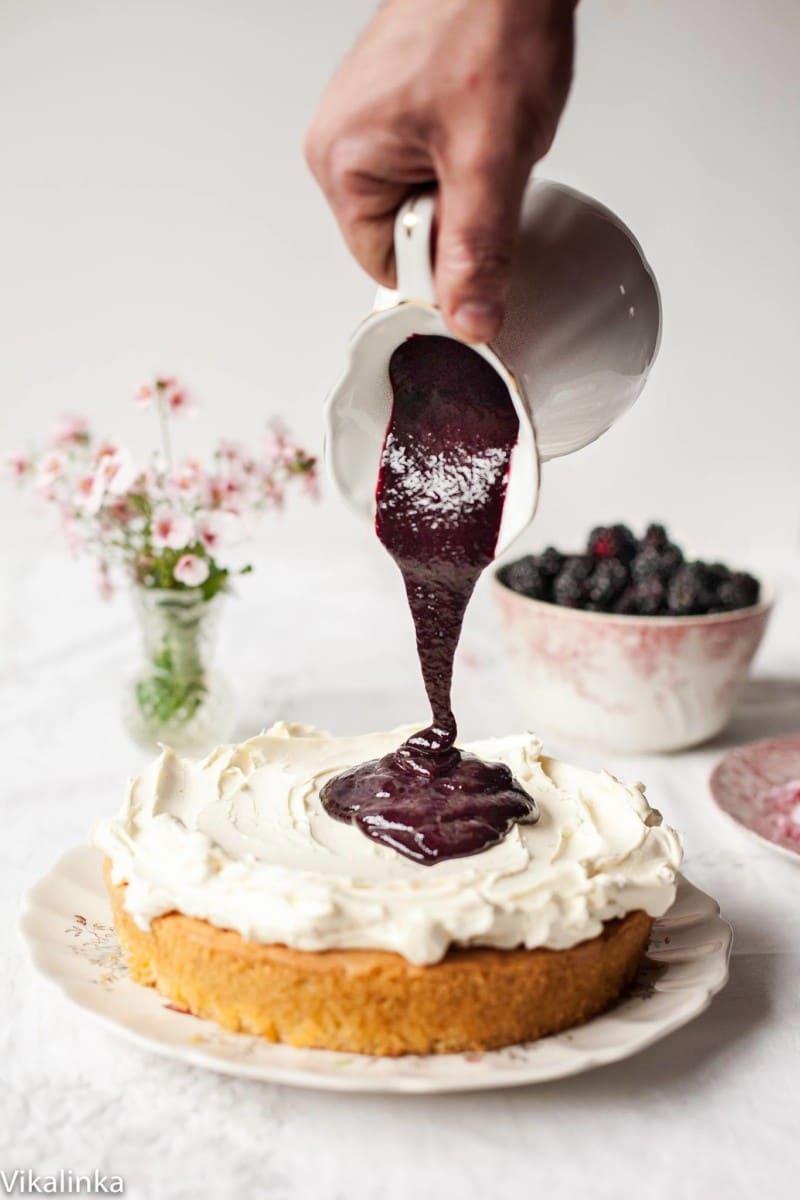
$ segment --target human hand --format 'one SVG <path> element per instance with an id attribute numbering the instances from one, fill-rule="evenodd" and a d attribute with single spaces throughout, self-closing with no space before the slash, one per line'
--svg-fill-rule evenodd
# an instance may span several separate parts
<path id="1" fill-rule="evenodd" d="M 469 340 L 491 340 L 501 324 L 524 188 L 533 165 L 545 154 L 552 142 L 572 78 L 574 0 L 386 0 L 327 88 L 306 137 L 306 157 L 331 206 L 350 250 L 368 273 L 384 286 L 394 286 L 393 227 L 396 212 L 409 193 L 431 183 L 438 184 L 435 280 L 438 303 L 452 331 Z"/>

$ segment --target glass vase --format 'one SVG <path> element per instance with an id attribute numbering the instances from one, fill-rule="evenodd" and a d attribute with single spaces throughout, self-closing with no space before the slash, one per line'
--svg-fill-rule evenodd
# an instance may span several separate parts
<path id="1" fill-rule="evenodd" d="M 211 666 L 220 610 L 225 598 L 221 593 L 206 601 L 200 589 L 162 590 L 136 587 L 133 594 L 135 610 L 140 624 L 145 662 L 125 692 L 124 717 L 127 731 L 136 743 L 151 751 L 163 743 L 181 754 L 202 755 L 230 737 L 234 722 L 233 692 L 226 678 Z"/>

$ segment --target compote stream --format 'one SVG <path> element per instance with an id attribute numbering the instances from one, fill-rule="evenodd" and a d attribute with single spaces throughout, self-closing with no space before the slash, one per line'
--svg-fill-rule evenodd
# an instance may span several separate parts
<path id="1" fill-rule="evenodd" d="M 329 815 L 356 824 L 365 834 L 424 864 L 477 853 L 502 840 L 514 823 L 536 821 L 536 806 L 505 765 L 485 762 L 454 747 L 458 728 L 450 705 L 453 662 L 467 604 L 482 571 L 495 557 L 512 453 L 518 434 L 518 417 L 502 378 L 479 353 L 452 339 L 438 336 L 413 336 L 396 349 L 388 366 L 394 399 L 377 482 L 376 533 L 401 570 L 414 623 L 420 665 L 432 713 L 431 725 L 408 738 L 395 752 L 351 769 L 327 782 L 320 797 Z"/>

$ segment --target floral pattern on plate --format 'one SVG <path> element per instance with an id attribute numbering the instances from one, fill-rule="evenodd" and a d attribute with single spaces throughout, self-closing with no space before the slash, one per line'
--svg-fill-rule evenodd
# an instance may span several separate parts
<path id="1" fill-rule="evenodd" d="M 796 862 L 800 861 L 800 735 L 790 735 L 755 742 L 737 748 L 724 757 L 713 770 L 710 780 L 712 797 L 720 810 L 737 823 L 739 827 L 771 849 Z"/>

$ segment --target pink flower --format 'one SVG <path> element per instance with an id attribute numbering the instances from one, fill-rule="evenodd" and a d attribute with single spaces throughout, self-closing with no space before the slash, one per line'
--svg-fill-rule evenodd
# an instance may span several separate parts
<path id="1" fill-rule="evenodd" d="M 91 490 L 85 505 L 88 512 L 95 513 L 101 508 L 107 495 L 118 496 L 127 492 L 137 477 L 137 472 L 133 458 L 129 451 L 115 448 L 109 450 L 100 457 Z"/>
<path id="2" fill-rule="evenodd" d="M 221 477 L 217 476 L 210 476 L 206 481 L 206 485 L 205 489 L 206 495 L 206 503 L 211 507 L 218 507 L 223 501 L 225 494 L 224 483 Z"/>
<path id="3" fill-rule="evenodd" d="M 143 384 L 134 395 L 134 402 L 138 407 L 145 408 L 150 407 L 155 401 L 162 402 L 170 413 L 177 414 L 192 415 L 196 410 L 196 406 L 189 396 L 184 388 L 179 385 L 176 377 L 158 377 L 151 383 Z"/>
<path id="4" fill-rule="evenodd" d="M 179 560 L 172 573 L 176 583 L 195 588 L 227 564 L 224 556 L 237 553 L 237 547 L 252 536 L 257 518 L 266 510 L 281 504 L 292 488 L 292 479 L 301 475 L 299 490 L 313 490 L 314 459 L 299 447 L 281 421 L 271 422 L 266 447 L 271 459 L 246 443 L 220 438 L 210 465 L 188 456 L 173 469 L 166 418 L 172 414 L 193 412 L 196 405 L 175 377 L 155 376 L 138 388 L 133 401 L 143 407 L 157 407 L 163 445 L 138 469 L 130 453 L 116 440 L 97 441 L 84 416 L 64 415 L 53 430 L 49 441 L 33 455 L 16 454 L 6 459 L 6 473 L 22 482 L 29 481 L 56 510 L 69 545 L 101 562 L 101 589 L 109 591 L 108 568 L 118 564 L 146 585 L 153 582 L 152 559 L 160 554 L 170 563 Z"/>
<path id="5" fill-rule="evenodd" d="M 196 555 L 190 554 L 185 554 L 178 561 L 174 568 L 173 573 L 175 580 L 189 587 L 196 587 L 202 585 L 209 576 L 209 566 L 206 560 Z"/>
<path id="6" fill-rule="evenodd" d="M 227 462 L 233 464 L 239 464 L 244 457 L 244 449 L 239 443 L 226 439 L 221 439 L 218 445 L 216 452 L 217 456 Z"/>
<path id="7" fill-rule="evenodd" d="M 7 474 L 12 478 L 19 480 L 29 473 L 32 469 L 32 461 L 29 456 L 21 454 L 13 454 L 6 457 L 5 462 L 5 469 Z"/>
<path id="8" fill-rule="evenodd" d="M 240 523 L 236 514 L 230 511 L 215 510 L 207 512 L 199 513 L 197 517 L 197 535 L 207 552 L 212 556 L 217 554 L 225 543 L 229 544 L 236 541 L 240 530 Z"/>
<path id="9" fill-rule="evenodd" d="M 168 398 L 169 407 L 171 412 L 175 414 L 194 415 L 196 411 L 196 405 L 190 399 L 184 391 L 174 391 Z"/>
<path id="10" fill-rule="evenodd" d="M 312 470 L 302 475 L 301 484 L 304 493 L 310 498 L 314 500 L 319 500 L 320 496 L 319 480 L 315 471 Z"/>
<path id="11" fill-rule="evenodd" d="M 51 432 L 51 438 L 55 445 L 65 447 L 88 444 L 89 438 L 89 423 L 85 416 L 71 414 L 63 414 L 56 422 Z"/>
<path id="12" fill-rule="evenodd" d="M 64 455 L 58 451 L 52 451 L 44 455 L 39 461 L 37 469 L 36 482 L 37 487 L 47 489 L 63 475 L 66 463 Z"/>
<path id="13" fill-rule="evenodd" d="M 278 418 L 273 418 L 267 424 L 267 434 L 264 441 L 264 451 L 267 459 L 278 464 L 288 464 L 295 460 L 297 453 L 297 446 L 291 438 L 285 424 Z"/>
<path id="14" fill-rule="evenodd" d="M 214 475 L 207 478 L 205 489 L 207 507 L 216 508 L 223 506 L 235 508 L 243 493 L 243 484 L 233 476 L 226 476 Z"/>
<path id="15" fill-rule="evenodd" d="M 75 501 L 78 506 L 83 507 L 88 504 L 93 493 L 95 478 L 94 474 L 87 474 L 78 478 L 75 487 Z"/>
<path id="16" fill-rule="evenodd" d="M 127 450 L 119 449 L 101 459 L 98 469 L 98 474 L 102 474 L 105 480 L 106 490 L 113 495 L 121 495 L 130 488 L 137 476 L 137 470 L 131 453 Z"/>
<path id="17" fill-rule="evenodd" d="M 122 524 L 127 524 L 131 522 L 139 516 L 137 510 L 131 502 L 128 496 L 122 496 L 114 501 L 106 507 L 107 514 L 114 520 Z"/>
<path id="18" fill-rule="evenodd" d="M 102 459 L 117 454 L 122 448 L 120 444 L 116 439 L 111 438 L 107 438 L 98 445 L 94 454 L 95 462 L 99 464 Z"/>
<path id="19" fill-rule="evenodd" d="M 194 415 L 197 409 L 195 402 L 191 399 L 185 389 L 179 386 L 175 379 L 167 381 L 159 381 L 159 386 L 169 411 L 172 415 Z M 162 382 L 164 386 L 161 388 Z"/>
<path id="20" fill-rule="evenodd" d="M 193 521 L 187 514 L 174 512 L 165 507 L 156 510 L 153 514 L 151 526 L 151 541 L 154 548 L 161 548 L 180 549 L 195 540 L 195 530 Z"/>
<path id="21" fill-rule="evenodd" d="M 282 507 L 284 500 L 284 492 L 282 487 L 274 477 L 269 475 L 265 475 L 262 480 L 261 488 L 264 501 L 277 507 Z"/>
<path id="22" fill-rule="evenodd" d="M 202 465 L 198 458 L 188 458 L 168 477 L 167 484 L 170 489 L 178 493 L 186 494 L 195 491 L 202 477 Z"/>
<path id="23" fill-rule="evenodd" d="M 151 406 L 155 397 L 155 389 L 151 384 L 147 383 L 140 386 L 134 394 L 133 398 L 133 402 L 136 407 L 143 408 L 147 408 Z"/>

